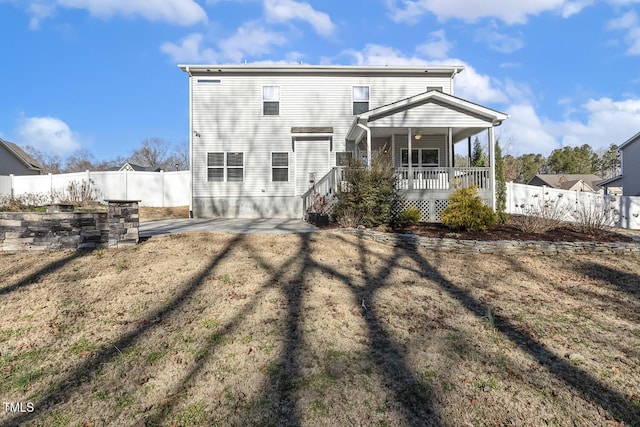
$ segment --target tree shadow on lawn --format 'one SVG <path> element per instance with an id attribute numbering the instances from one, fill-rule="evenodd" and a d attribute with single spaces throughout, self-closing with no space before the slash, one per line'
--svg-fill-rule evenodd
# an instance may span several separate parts
<path id="1" fill-rule="evenodd" d="M 42 277 L 52 273 L 76 259 L 83 257 L 93 251 L 83 249 L 71 252 L 66 256 L 50 263 L 44 266 L 37 271 L 28 275 L 15 283 L 4 286 L 0 285 L 0 296 L 8 294 L 16 290 L 27 287 L 37 282 Z"/>
<path id="2" fill-rule="evenodd" d="M 634 426 L 640 418 L 640 409 L 632 404 L 625 396 L 601 383 L 588 373 L 563 358 L 558 356 L 509 319 L 496 313 L 493 317 L 495 327 L 501 334 L 526 353 L 535 359 L 557 378 L 589 400 L 607 411 L 611 417 Z M 433 265 L 418 253 L 418 244 L 413 239 L 403 239 L 399 237 L 395 247 L 403 247 L 403 252 L 420 266 L 423 275 L 433 278 L 436 283 L 453 298 L 459 301 L 462 306 L 479 319 L 484 319 L 490 308 L 461 287 L 443 277 Z"/>
<path id="3" fill-rule="evenodd" d="M 271 385 L 265 387 L 264 397 L 269 399 L 273 410 L 265 414 L 260 414 L 264 417 L 261 424 L 267 424 L 270 420 L 279 425 L 300 425 L 295 396 L 286 384 L 293 382 L 299 375 L 299 370 L 295 358 L 300 338 L 297 334 L 297 320 L 299 316 L 302 289 L 301 285 L 308 259 L 308 240 L 311 236 L 302 234 L 301 249 L 284 262 L 281 267 L 276 269 L 269 265 L 267 260 L 262 258 L 250 248 L 245 246 L 248 257 L 256 261 L 269 272 L 270 277 L 260 289 L 240 311 L 228 322 L 216 332 L 207 337 L 204 341 L 210 344 L 201 346 L 198 352 L 200 356 L 196 364 L 175 386 L 169 396 L 148 415 L 144 419 L 145 425 L 159 425 L 179 402 L 178 393 L 188 390 L 194 383 L 198 375 L 207 366 L 207 362 L 212 358 L 217 343 L 221 342 L 224 337 L 233 334 L 241 325 L 242 321 L 249 317 L 255 310 L 264 292 L 277 286 L 279 278 L 299 263 L 302 264 L 298 278 L 287 285 L 285 291 L 288 298 L 287 311 L 287 326 L 285 330 L 285 347 L 281 355 L 282 376 L 274 376 L 270 379 Z M 273 389 L 279 392 L 274 396 L 270 394 Z M 272 413 L 277 413 L 279 418 L 273 419 Z"/>
<path id="4" fill-rule="evenodd" d="M 238 235 L 229 242 L 208 264 L 195 274 L 184 284 L 182 289 L 170 302 L 148 314 L 144 320 L 140 322 L 141 326 L 123 335 L 116 341 L 102 347 L 96 351 L 95 355 L 77 367 L 63 379 L 49 387 L 40 394 L 41 398 L 33 404 L 37 408 L 48 408 L 60 403 L 65 402 L 74 391 L 89 378 L 126 349 L 134 345 L 136 341 L 155 327 L 163 323 L 167 317 L 180 309 L 183 305 L 203 284 L 208 275 L 243 239 L 243 235 Z M 1 426 L 10 426 L 21 425 L 30 421 L 39 415 L 39 411 L 20 413 L 2 422 Z M 58 268 L 78 255 L 73 255 L 54 263 Z M 45 270 L 41 269 L 37 274 L 45 274 Z"/>

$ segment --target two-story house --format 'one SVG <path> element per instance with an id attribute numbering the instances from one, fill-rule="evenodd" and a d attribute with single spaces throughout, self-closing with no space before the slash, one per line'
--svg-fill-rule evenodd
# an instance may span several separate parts
<path id="1" fill-rule="evenodd" d="M 459 185 L 477 184 L 484 201 L 495 206 L 494 161 L 488 168 L 454 168 L 454 144 L 487 131 L 490 160 L 494 157 L 494 127 L 500 125 L 508 115 L 454 96 L 454 78 L 464 67 L 401 67 L 325 66 L 179 65 L 189 76 L 190 140 L 192 187 L 192 212 L 195 217 L 303 217 L 310 195 L 310 188 L 325 192 L 333 191 L 338 173 L 351 156 L 368 163 L 375 151 L 383 152 L 395 166 L 405 199 L 423 210 L 423 218 L 437 220 L 453 188 Z"/>
<path id="2" fill-rule="evenodd" d="M 625 196 L 640 196 L 640 170 L 638 166 L 640 163 L 640 133 L 637 133 L 619 146 L 618 150 L 621 154 L 621 171 L 620 175 L 600 183 L 600 186 L 607 188 L 614 187 L 622 187 L 622 194 Z"/>

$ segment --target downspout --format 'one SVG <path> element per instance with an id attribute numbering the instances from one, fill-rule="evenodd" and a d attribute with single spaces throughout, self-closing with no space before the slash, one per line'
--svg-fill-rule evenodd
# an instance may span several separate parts
<path id="1" fill-rule="evenodd" d="M 189 154 L 190 152 L 189 161 L 189 173 L 190 177 L 189 184 L 189 191 L 190 195 L 189 202 L 189 217 L 192 218 L 194 217 L 193 208 L 193 181 L 194 177 L 193 158 L 193 139 L 194 135 L 193 124 L 193 90 L 192 75 L 190 71 L 190 67 L 186 65 L 185 70 L 189 77 Z"/>
<path id="2" fill-rule="evenodd" d="M 360 123 L 357 123 L 357 126 L 364 130 L 367 134 L 367 166 L 370 170 L 371 166 L 372 144 L 372 140 L 371 129 L 364 125 Z"/>

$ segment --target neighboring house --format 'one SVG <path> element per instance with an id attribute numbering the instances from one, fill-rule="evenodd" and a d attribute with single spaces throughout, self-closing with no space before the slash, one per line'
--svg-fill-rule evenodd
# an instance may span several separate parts
<path id="1" fill-rule="evenodd" d="M 619 176 L 606 180 L 600 184 L 607 191 L 613 187 L 622 187 L 622 194 L 625 196 L 640 196 L 640 132 L 620 145 L 618 149 L 621 154 L 621 172 Z"/>
<path id="2" fill-rule="evenodd" d="M 158 172 L 162 169 L 155 167 L 148 167 L 142 166 L 128 162 L 126 162 L 121 166 L 117 166 L 108 168 L 107 171 L 145 171 Z"/>
<path id="3" fill-rule="evenodd" d="M 602 181 L 602 178 L 594 174 L 537 174 L 527 183 L 528 185 L 541 186 L 547 186 L 552 188 L 576 191 L 601 192 L 599 185 Z"/>
<path id="4" fill-rule="evenodd" d="M 36 175 L 41 174 L 42 167 L 23 150 L 15 144 L 0 138 L 0 175 Z"/>
<path id="5" fill-rule="evenodd" d="M 423 218 L 437 220 L 455 186 L 462 184 L 476 184 L 485 202 L 495 207 L 494 162 L 487 168 L 453 168 L 454 144 L 486 131 L 490 158 L 494 158 L 494 127 L 500 125 L 508 115 L 457 97 L 454 93 L 454 77 L 464 69 L 460 66 L 440 67 L 280 66 L 179 65 L 189 76 L 191 178 L 192 184 L 192 213 L 196 217 L 303 217 L 315 190 L 323 194 L 334 193 L 342 168 L 351 156 L 368 163 L 376 151 L 385 154 L 396 168 L 405 200 L 423 210 Z"/>

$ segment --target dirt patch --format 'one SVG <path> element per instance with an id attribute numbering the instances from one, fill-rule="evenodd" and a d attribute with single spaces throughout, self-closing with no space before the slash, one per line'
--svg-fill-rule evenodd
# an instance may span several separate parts
<path id="1" fill-rule="evenodd" d="M 174 219 L 189 218 L 189 206 L 171 207 L 148 207 L 142 206 L 139 208 L 140 220 L 141 222 L 145 222 L 149 221 L 165 219 Z"/>
<path id="2" fill-rule="evenodd" d="M 611 426 L 636 425 L 640 415 L 640 261 L 639 256 L 577 255 L 545 257 L 439 254 L 418 249 L 390 247 L 335 233 L 322 232 L 303 235 L 255 235 L 197 234 L 156 237 L 130 249 L 32 254 L 0 254 L 0 401 L 33 403 L 33 413 L 0 413 L 0 426 L 19 425 L 169 425 L 184 426 L 239 425 L 538 426 Z"/>

